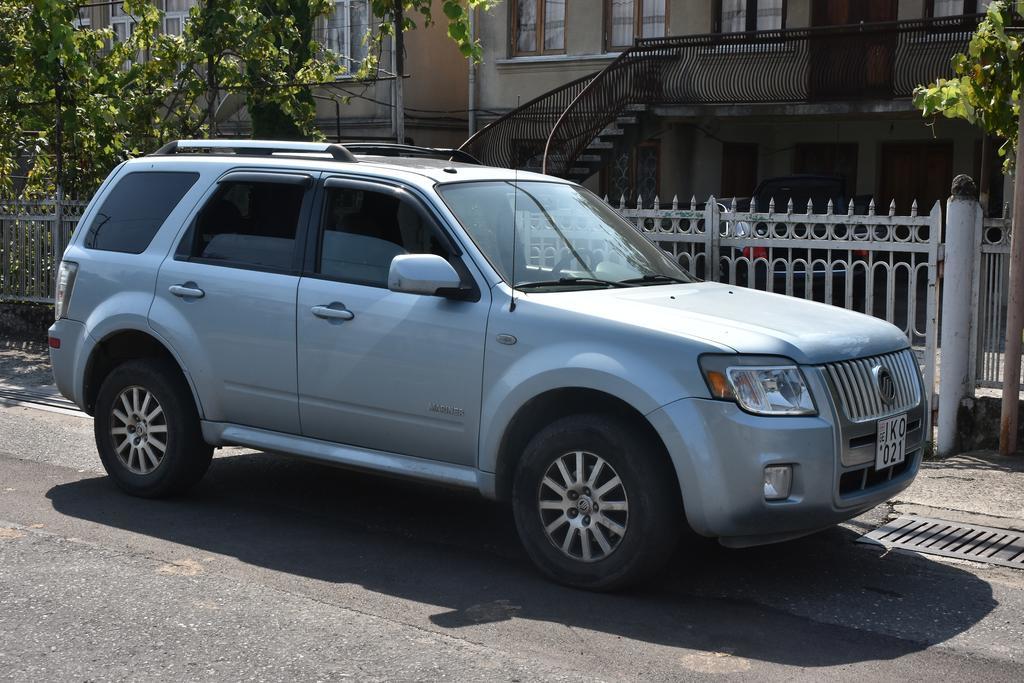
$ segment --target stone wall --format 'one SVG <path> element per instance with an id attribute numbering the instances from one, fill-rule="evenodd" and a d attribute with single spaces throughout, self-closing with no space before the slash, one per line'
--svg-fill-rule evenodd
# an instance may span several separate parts
<path id="1" fill-rule="evenodd" d="M 10 303 L 0 303 L 0 340 L 11 341 L 23 341 L 46 342 L 47 338 L 47 329 L 53 324 L 54 316 L 53 306 L 48 304 Z"/>
<path id="2" fill-rule="evenodd" d="M 1001 401 L 998 397 L 986 397 L 966 398 L 961 405 L 958 415 L 957 425 L 958 429 L 958 450 L 965 452 L 977 450 L 996 450 L 999 444 Z M 1018 444 L 1024 444 L 1024 420 L 1018 420 Z M 1020 408 L 1020 414 L 1024 416 L 1024 402 Z"/>

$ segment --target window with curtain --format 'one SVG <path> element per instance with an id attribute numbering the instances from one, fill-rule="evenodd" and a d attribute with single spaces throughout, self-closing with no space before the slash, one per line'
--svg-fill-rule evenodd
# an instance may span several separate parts
<path id="1" fill-rule="evenodd" d="M 164 13 L 163 20 L 163 33 L 170 35 L 181 35 L 188 18 L 189 11 L 196 4 L 196 0 L 163 0 L 162 7 Z"/>
<path id="2" fill-rule="evenodd" d="M 636 37 L 653 38 L 666 36 L 667 21 L 666 0 L 607 0 L 605 14 L 607 41 L 607 50 L 619 50 L 632 46 Z"/>
<path id="3" fill-rule="evenodd" d="M 933 17 L 952 16 L 964 14 L 985 13 L 993 0 L 929 0 L 927 4 L 927 14 Z"/>
<path id="4" fill-rule="evenodd" d="M 76 29 L 86 29 L 91 28 L 92 24 L 91 16 L 88 9 L 84 8 L 80 8 L 78 11 L 78 15 L 73 24 Z"/>
<path id="5" fill-rule="evenodd" d="M 122 5 L 118 4 L 114 4 L 111 8 L 111 18 L 110 22 L 115 42 L 123 42 L 133 34 L 135 23 L 134 18 L 125 12 Z"/>
<path id="6" fill-rule="evenodd" d="M 715 31 L 723 33 L 729 33 L 753 31 L 774 30 L 784 28 L 785 22 L 785 0 L 718 0 L 718 10 L 715 14 Z"/>
<path id="7" fill-rule="evenodd" d="M 343 64 L 350 74 L 359 70 L 368 53 L 367 36 L 371 30 L 368 0 L 336 0 L 333 10 L 319 30 L 319 42 L 326 48 L 342 56 Z"/>
<path id="8" fill-rule="evenodd" d="M 554 54 L 561 53 L 565 51 L 566 0 L 516 0 L 513 9 L 514 21 L 512 43 L 513 51 L 515 55 Z"/>

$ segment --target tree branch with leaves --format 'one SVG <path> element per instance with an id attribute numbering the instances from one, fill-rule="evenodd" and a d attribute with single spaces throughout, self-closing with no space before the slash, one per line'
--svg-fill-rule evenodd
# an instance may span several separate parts
<path id="1" fill-rule="evenodd" d="M 1023 35 L 1010 27 L 1024 10 L 1024 0 L 997 0 L 989 6 L 986 16 L 972 36 L 966 54 L 956 54 L 951 61 L 955 77 L 915 88 L 913 102 L 926 116 L 965 120 L 979 127 L 988 134 L 1005 141 L 998 151 L 1008 172 L 1012 168 L 1018 141 L 1018 121 L 1024 84 L 1024 56 L 1021 52 Z"/>

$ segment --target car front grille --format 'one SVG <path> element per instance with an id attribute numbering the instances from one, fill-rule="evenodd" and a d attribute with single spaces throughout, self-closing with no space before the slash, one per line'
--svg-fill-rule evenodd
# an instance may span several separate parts
<path id="1" fill-rule="evenodd" d="M 843 473 L 840 477 L 839 486 L 839 494 L 844 497 L 849 495 L 871 490 L 877 487 L 888 483 L 893 479 L 899 477 L 911 468 L 919 454 L 919 449 L 907 454 L 903 462 L 881 470 L 876 470 L 873 464 Z"/>
<path id="2" fill-rule="evenodd" d="M 913 350 L 908 349 L 898 352 L 865 358 L 833 363 L 823 366 L 832 385 L 834 396 L 850 422 L 862 422 L 905 411 L 914 407 L 920 402 L 921 392 L 920 376 Z M 883 402 L 873 371 L 879 366 L 888 370 L 895 385 L 895 398 L 889 403 Z"/>

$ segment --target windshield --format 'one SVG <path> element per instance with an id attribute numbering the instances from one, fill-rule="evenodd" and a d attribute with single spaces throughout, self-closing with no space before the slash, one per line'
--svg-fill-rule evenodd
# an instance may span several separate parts
<path id="1" fill-rule="evenodd" d="M 489 181 L 446 184 L 437 188 L 440 194 L 471 237 L 505 281 L 526 288 L 562 287 L 587 288 L 665 284 L 695 281 L 664 252 L 645 238 L 596 196 L 578 187 L 560 183 L 531 181 L 525 182 Z"/>

